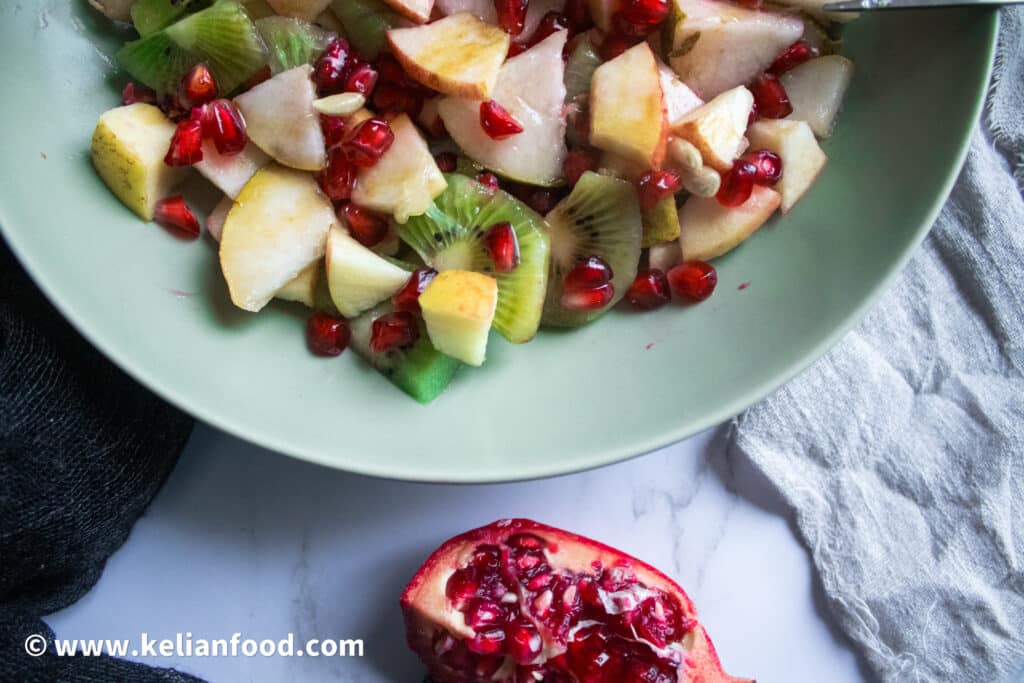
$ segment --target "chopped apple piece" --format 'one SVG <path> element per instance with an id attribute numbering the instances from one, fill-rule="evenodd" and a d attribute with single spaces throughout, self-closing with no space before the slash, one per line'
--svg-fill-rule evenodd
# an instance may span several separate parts
<path id="1" fill-rule="evenodd" d="M 732 3 L 719 0 L 671 0 L 676 3 L 675 13 L 685 17 L 675 25 L 669 63 L 683 81 L 701 97 L 707 100 L 737 86 L 748 83 L 767 68 L 787 47 L 800 38 L 805 27 L 798 15 L 771 11 L 766 9 L 751 10 Z"/>
<path id="2" fill-rule="evenodd" d="M 438 105 L 438 112 L 456 144 L 471 158 L 505 177 L 528 184 L 551 185 L 558 183 L 562 177 L 562 165 L 567 153 L 565 141 L 566 122 L 563 110 L 565 94 L 562 53 L 566 40 L 566 31 L 558 31 L 528 50 L 507 61 L 501 69 L 492 98 L 505 108 L 523 128 L 522 132 L 500 140 L 492 139 L 482 128 L 480 122 L 480 99 L 444 98 Z"/>
<path id="3" fill-rule="evenodd" d="M 429 21 L 434 4 L 434 0 L 383 0 L 400 14 L 419 25 Z"/>
<path id="4" fill-rule="evenodd" d="M 312 105 L 317 98 L 315 89 L 311 79 L 312 67 L 307 64 L 281 73 L 237 97 L 235 102 L 246 119 L 248 137 L 253 143 L 281 164 L 301 170 L 318 171 L 325 165 L 326 150 L 318 113 Z"/>
<path id="5" fill-rule="evenodd" d="M 497 25 L 498 19 L 494 0 L 435 0 L 435 6 L 440 14 L 444 16 L 448 16 L 463 13 L 470 13 L 486 23 Z"/>
<path id="6" fill-rule="evenodd" d="M 854 72 L 853 62 L 840 55 L 829 55 L 813 59 L 798 66 L 783 74 L 780 79 L 789 97 L 793 110 L 787 119 L 806 121 L 817 136 L 822 138 L 830 136 L 837 115 L 841 107 Z"/>
<path id="7" fill-rule="evenodd" d="M 230 197 L 224 197 L 211 212 L 207 218 L 205 223 L 206 231 L 214 241 L 220 243 L 225 222 L 230 211 L 234 205 L 234 200 Z"/>
<path id="8" fill-rule="evenodd" d="M 233 302 L 242 309 L 254 312 L 261 310 L 280 289 L 292 280 L 311 263 L 323 256 L 328 230 L 337 221 L 333 207 L 323 194 L 310 174 L 272 165 L 259 171 L 243 189 L 225 221 L 220 247 L 220 262 Z"/>
<path id="9" fill-rule="evenodd" d="M 454 270 L 445 270 L 438 274 L 418 298 L 430 341 L 440 352 L 474 366 L 481 366 L 485 360 L 488 337 L 495 314 L 498 296 L 497 282 L 494 278 L 477 272 Z"/>
<path id="10" fill-rule="evenodd" d="M 490 98 L 502 64 L 507 54 L 510 40 L 506 32 L 466 12 L 444 18 L 429 24 L 408 28 L 391 29 L 387 33 L 388 40 L 396 57 L 410 76 L 426 86 L 452 96 L 482 99 Z"/>
<path id="11" fill-rule="evenodd" d="M 393 214 L 397 222 L 405 223 L 408 217 L 422 214 L 433 204 L 433 200 L 446 189 L 447 183 L 421 134 L 406 114 L 401 114 L 390 122 L 394 137 L 394 142 L 388 151 L 372 167 L 360 169 L 352 195 L 352 201 L 359 206 L 387 214 Z"/>
<path id="12" fill-rule="evenodd" d="M 717 96 L 713 99 L 684 117 L 672 130 L 675 135 L 693 144 L 701 153 L 704 163 L 720 171 L 726 171 L 731 167 L 735 159 L 742 154 L 746 147 L 746 140 L 744 135 L 754 103 L 753 95 L 746 87 L 739 86 Z"/>
<path id="13" fill-rule="evenodd" d="M 98 173 L 113 193 L 130 209 L 147 221 L 152 220 L 156 203 L 169 194 L 172 188 L 185 178 L 187 169 L 167 166 L 164 162 L 175 127 L 157 107 L 148 104 L 139 103 L 109 110 L 100 117 L 93 135 L 91 149 L 93 163 Z"/>
<path id="14" fill-rule="evenodd" d="M 321 260 L 316 260 L 304 269 L 294 278 L 286 284 L 275 294 L 275 298 L 286 301 L 301 303 L 310 307 L 315 307 L 317 289 L 321 273 L 322 264 Z"/>
<path id="15" fill-rule="evenodd" d="M 208 139 L 203 142 L 203 160 L 194 165 L 197 171 L 232 199 L 236 198 L 246 184 L 256 172 L 270 163 L 270 158 L 254 144 L 250 143 L 240 153 L 233 155 L 223 155 L 218 152 L 212 140 Z"/>
<path id="16" fill-rule="evenodd" d="M 664 158 L 668 131 L 662 87 L 656 60 L 648 44 L 640 43 L 600 66 L 595 70 L 591 86 L 590 107 L 591 143 L 597 147 L 649 168 L 659 169 Z"/>
<path id="17" fill-rule="evenodd" d="M 775 186 L 781 197 L 781 211 L 786 214 L 806 192 L 817 178 L 827 161 L 827 157 L 820 147 L 809 125 L 802 121 L 776 120 L 761 120 L 752 125 L 748 132 L 752 148 L 757 149 L 768 149 L 778 154 L 782 161 L 783 175 Z"/>
<path id="18" fill-rule="evenodd" d="M 295 18 L 307 22 L 312 22 L 327 9 L 332 0 L 266 0 L 267 2 L 277 15 Z"/>
<path id="19" fill-rule="evenodd" d="M 327 240 L 326 257 L 327 280 L 331 298 L 338 310 L 346 317 L 354 317 L 392 296 L 408 282 L 410 273 L 385 259 L 356 241 L 344 228 L 336 225 L 331 229 Z"/>
<path id="20" fill-rule="evenodd" d="M 680 246 L 684 260 L 709 260 L 727 253 L 745 240 L 763 225 L 780 204 L 781 198 L 778 192 L 764 186 L 755 186 L 750 198 L 743 204 L 737 207 L 725 207 L 714 198 L 689 197 L 680 210 L 679 217 L 681 227 Z"/>
<path id="21" fill-rule="evenodd" d="M 659 76 L 663 91 L 668 125 L 671 130 L 682 121 L 685 116 L 705 103 L 689 86 L 684 83 L 672 69 L 663 63 L 658 62 Z"/>

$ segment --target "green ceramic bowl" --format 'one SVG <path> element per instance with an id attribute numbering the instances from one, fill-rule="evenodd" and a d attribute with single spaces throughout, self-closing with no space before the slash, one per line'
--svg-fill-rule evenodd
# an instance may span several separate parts
<path id="1" fill-rule="evenodd" d="M 493 335 L 486 367 L 462 370 L 447 392 L 426 408 L 412 401 L 349 353 L 329 361 L 309 355 L 303 341 L 304 308 L 276 303 L 256 317 L 232 309 L 210 243 L 178 241 L 126 211 L 92 171 L 87 147 L 98 114 L 119 103 L 118 88 L 123 82 L 110 56 L 123 38 L 90 11 L 84 0 L 1 3 L 0 16 L 2 155 L 0 159 L 0 221 L 4 236 L 50 299 L 102 351 L 154 391 L 205 421 L 252 442 L 332 467 L 391 478 L 458 482 L 511 480 L 567 473 L 624 459 L 676 441 L 728 418 L 768 394 L 824 353 L 864 313 L 926 234 L 959 170 L 982 102 L 995 43 L 997 15 L 991 11 L 893 12 L 864 17 L 848 27 L 845 51 L 859 68 L 837 131 L 824 147 L 832 160 L 812 192 L 785 218 L 775 220 L 739 249 L 717 262 L 720 280 L 716 294 L 701 306 L 671 306 L 654 314 L 614 313 L 578 332 L 544 332 L 531 344 L 514 348 Z"/>

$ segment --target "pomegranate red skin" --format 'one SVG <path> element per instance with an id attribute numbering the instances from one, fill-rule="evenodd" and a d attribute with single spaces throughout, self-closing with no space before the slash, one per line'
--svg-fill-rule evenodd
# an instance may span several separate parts
<path id="1" fill-rule="evenodd" d="M 435 683 L 478 683 L 489 680 L 515 682 L 517 677 L 503 678 L 468 676 L 445 665 L 434 647 L 435 635 L 449 624 L 449 616 L 455 613 L 445 593 L 448 578 L 470 558 L 476 548 L 482 545 L 501 545 L 513 534 L 532 534 L 546 541 L 546 550 L 554 565 L 569 567 L 580 573 L 589 572 L 595 560 L 607 567 L 627 566 L 635 573 L 638 579 L 649 587 L 655 587 L 673 596 L 681 609 L 683 618 L 693 625 L 688 636 L 692 643 L 677 672 L 677 683 L 755 683 L 751 680 L 731 677 L 723 671 L 713 644 L 698 619 L 692 602 L 681 587 L 670 578 L 655 568 L 618 550 L 592 539 L 526 519 L 504 519 L 451 538 L 438 548 L 420 568 L 402 593 L 400 604 L 404 618 L 408 645 L 426 665 Z M 529 676 L 523 666 L 518 671 Z"/>

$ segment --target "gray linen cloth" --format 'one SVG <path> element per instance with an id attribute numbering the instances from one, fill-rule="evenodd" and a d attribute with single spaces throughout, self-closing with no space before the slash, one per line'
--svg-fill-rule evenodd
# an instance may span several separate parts
<path id="1" fill-rule="evenodd" d="M 1024 9 L 1004 10 L 996 68 L 984 114 L 958 182 L 927 240 L 890 291 L 856 329 L 814 367 L 735 420 L 729 430 L 727 457 L 745 459 L 774 483 L 794 513 L 799 533 L 809 549 L 830 608 L 840 628 L 851 639 L 873 675 L 884 681 L 993 682 L 1024 677 L 1024 182 Z"/>

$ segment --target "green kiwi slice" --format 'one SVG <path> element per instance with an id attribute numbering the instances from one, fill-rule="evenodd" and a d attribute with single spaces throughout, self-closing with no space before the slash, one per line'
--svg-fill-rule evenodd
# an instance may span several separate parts
<path id="1" fill-rule="evenodd" d="M 394 310 L 390 303 L 385 303 L 351 320 L 349 324 L 351 333 L 350 345 L 354 351 L 411 397 L 423 404 L 433 401 L 449 384 L 460 366 L 460 362 L 436 350 L 429 341 L 425 328 L 421 327 L 419 340 L 409 348 L 380 353 L 373 352 L 370 347 L 373 320 Z"/>
<path id="2" fill-rule="evenodd" d="M 126 44 L 116 53 L 117 61 L 135 80 L 159 92 L 169 93 L 175 91 L 182 78 L 197 61 L 192 55 L 178 46 L 162 31 L 149 36 Z"/>
<path id="3" fill-rule="evenodd" d="M 285 17 L 267 17 L 254 22 L 268 49 L 268 59 L 273 75 L 315 61 L 335 36 L 331 32 L 297 19 Z"/>
<path id="4" fill-rule="evenodd" d="M 493 327 L 511 343 L 523 343 L 533 339 L 539 325 L 547 283 L 550 247 L 543 218 L 506 192 L 499 190 L 493 192 L 473 179 L 457 174 L 447 174 L 448 187 L 425 214 L 411 218 L 399 228 L 399 237 L 417 252 L 426 264 L 438 270 L 455 269 L 478 271 L 495 277 L 498 285 L 498 301 Z M 517 236 L 520 253 L 520 264 L 509 273 L 494 273 L 492 262 L 484 247 L 482 238 L 491 226 L 505 221 L 510 222 Z"/>
<path id="5" fill-rule="evenodd" d="M 564 80 L 566 88 L 566 102 L 570 102 L 581 96 L 589 96 L 591 83 L 594 73 L 603 61 L 587 35 L 583 35 L 570 54 L 566 63 Z"/>
<path id="6" fill-rule="evenodd" d="M 331 7 L 344 28 L 347 39 L 365 59 L 375 59 L 380 53 L 388 51 L 386 32 L 390 29 L 404 24 L 402 17 L 381 0 L 333 0 Z"/>
<path id="7" fill-rule="evenodd" d="M 627 181 L 589 171 L 583 174 L 571 193 L 546 216 L 551 240 L 550 273 L 542 320 L 543 324 L 558 327 L 577 327 L 600 317 L 623 297 L 636 275 L 641 252 L 642 226 L 641 212 L 634 187 Z M 614 296 L 608 305 L 596 311 L 580 311 L 567 308 L 561 304 L 563 281 L 578 260 L 593 256 L 601 257 L 613 270 Z"/>
<path id="8" fill-rule="evenodd" d="M 135 0 L 131 8 L 131 16 L 133 25 L 142 37 L 146 37 L 163 29 L 176 21 L 189 12 L 209 6 L 210 2 L 206 0 Z"/>
<path id="9" fill-rule="evenodd" d="M 186 17 L 165 29 L 165 33 L 180 47 L 192 54 L 200 61 L 206 62 L 215 76 L 220 92 L 225 95 L 233 91 L 267 64 L 267 50 L 262 38 L 242 5 L 237 2 L 221 0 L 211 7 Z"/>

